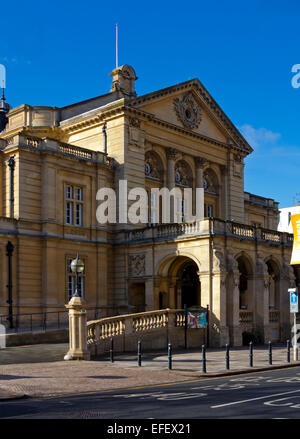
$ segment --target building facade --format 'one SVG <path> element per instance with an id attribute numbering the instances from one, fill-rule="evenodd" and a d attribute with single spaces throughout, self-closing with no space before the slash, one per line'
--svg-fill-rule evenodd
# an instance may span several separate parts
<path id="1" fill-rule="evenodd" d="M 69 262 L 78 254 L 85 264 L 85 270 L 80 277 L 79 288 L 89 307 L 99 307 L 103 315 L 138 312 L 163 308 L 181 308 L 185 305 L 209 306 L 211 343 L 215 346 L 242 344 L 244 334 L 250 332 L 262 341 L 283 340 L 290 335 L 290 321 L 288 288 L 298 284 L 298 272 L 289 265 L 293 238 L 289 233 L 277 231 L 279 203 L 244 191 L 244 159 L 253 150 L 198 79 L 191 80 L 141 96 L 135 94 L 136 75 L 132 67 L 125 65 L 113 70 L 111 91 L 107 94 L 62 108 L 24 105 L 10 109 L 2 104 L 2 130 L 0 134 L 2 190 L 0 196 L 0 314 L 8 314 L 8 289 L 12 295 L 14 313 L 62 310 L 74 292 L 75 280 Z M 160 216 L 149 215 L 148 224 L 131 224 L 126 221 L 101 225 L 96 218 L 98 190 L 105 187 L 118 190 L 120 180 L 126 180 L 129 191 L 137 186 L 150 192 L 152 188 L 204 188 L 204 219 L 190 223 L 163 224 Z M 13 245 L 13 255 L 8 257 L 7 242 Z"/>

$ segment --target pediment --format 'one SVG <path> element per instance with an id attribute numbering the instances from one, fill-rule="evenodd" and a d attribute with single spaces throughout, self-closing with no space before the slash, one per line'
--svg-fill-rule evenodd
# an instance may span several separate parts
<path id="1" fill-rule="evenodd" d="M 185 83 L 142 96 L 138 98 L 133 102 L 133 106 L 147 113 L 152 114 L 155 118 L 186 130 L 209 138 L 222 143 L 229 143 L 237 147 L 247 155 L 253 150 L 240 133 L 198 80 L 193 80 Z"/>

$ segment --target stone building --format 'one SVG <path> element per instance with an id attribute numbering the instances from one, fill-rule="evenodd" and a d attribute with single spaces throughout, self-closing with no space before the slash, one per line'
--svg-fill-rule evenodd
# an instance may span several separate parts
<path id="1" fill-rule="evenodd" d="M 103 314 L 138 312 L 162 308 L 182 308 L 184 304 L 210 306 L 210 341 L 215 347 L 226 344 L 241 345 L 243 332 L 253 332 L 262 340 L 282 340 L 289 336 L 290 324 L 288 288 L 298 283 L 298 274 L 289 264 L 293 237 L 289 234 L 277 232 L 278 202 L 244 192 L 244 158 L 253 151 L 250 146 L 197 78 L 141 96 L 135 94 L 136 73 L 132 67 L 125 65 L 112 71 L 112 85 L 109 93 L 61 108 L 23 105 L 9 110 L 3 99 L 0 109 L 0 146 L 2 190 L 0 196 L 0 314 L 8 314 L 9 264 L 11 260 L 11 290 L 14 313 L 19 313 L 61 310 L 74 292 L 75 280 L 69 267 L 70 261 L 78 253 L 85 264 L 85 270 L 80 277 L 80 291 L 89 307 L 100 307 Z M 191 223 L 162 224 L 160 218 L 149 218 L 149 224 L 135 225 L 126 223 L 98 224 L 96 217 L 97 202 L 96 195 L 99 188 L 108 187 L 118 189 L 119 180 L 127 180 L 129 190 L 135 187 L 150 188 L 203 188 L 205 219 Z M 13 245 L 12 257 L 7 256 L 7 242 Z"/>

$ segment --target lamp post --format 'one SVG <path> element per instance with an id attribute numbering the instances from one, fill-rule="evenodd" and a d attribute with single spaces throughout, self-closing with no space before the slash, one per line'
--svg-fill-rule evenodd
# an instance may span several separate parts
<path id="1" fill-rule="evenodd" d="M 7 253 L 6 254 L 8 257 L 8 282 L 7 286 L 8 290 L 8 298 L 7 302 L 9 306 L 9 314 L 8 319 L 10 328 L 13 328 L 13 309 L 12 288 L 12 257 L 14 249 L 14 245 L 9 241 L 7 242 L 6 249 Z"/>
<path id="2" fill-rule="evenodd" d="M 71 261 L 70 266 L 71 271 L 76 274 L 76 287 L 75 291 L 66 307 L 69 311 L 69 349 L 67 353 L 64 357 L 65 360 L 90 360 L 90 354 L 87 347 L 87 318 L 85 302 L 79 289 L 79 274 L 83 272 L 85 268 L 84 262 L 79 257 L 77 253 L 77 257 Z"/>
<path id="3" fill-rule="evenodd" d="M 78 281 L 79 283 L 79 274 L 82 273 L 83 273 L 85 266 L 84 267 L 84 263 L 79 257 L 77 253 L 77 257 L 71 261 L 70 267 L 72 272 L 76 274 L 76 285 L 75 292 L 73 295 L 73 297 L 81 297 L 81 294 L 79 294 Z"/>

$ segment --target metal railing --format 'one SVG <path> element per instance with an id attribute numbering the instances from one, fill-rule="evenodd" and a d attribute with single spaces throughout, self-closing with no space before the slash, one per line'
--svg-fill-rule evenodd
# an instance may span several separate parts
<path id="1" fill-rule="evenodd" d="M 18 313 L 12 315 L 13 328 L 10 327 L 9 315 L 0 315 L 0 324 L 5 326 L 7 333 L 45 331 L 59 329 L 67 329 L 69 326 L 69 321 L 68 310 L 62 310 L 58 311 L 53 311 L 34 313 Z M 87 317 L 89 320 L 103 318 L 105 315 L 117 313 L 119 309 L 112 307 L 101 307 L 97 308 L 91 308 L 87 310 Z"/>

